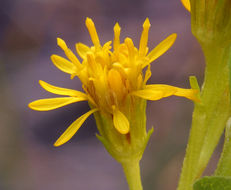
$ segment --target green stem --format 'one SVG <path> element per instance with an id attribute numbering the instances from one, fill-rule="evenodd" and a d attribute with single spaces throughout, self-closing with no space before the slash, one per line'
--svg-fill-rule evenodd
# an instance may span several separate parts
<path id="1" fill-rule="evenodd" d="M 229 83 L 229 71 L 228 64 L 230 52 L 230 48 L 220 48 L 216 45 L 212 46 L 204 46 L 203 48 L 206 60 L 206 64 L 205 79 L 202 89 L 201 96 L 201 103 L 195 104 L 190 135 L 179 183 L 178 190 L 191 190 L 193 184 L 195 180 L 201 176 L 208 163 L 209 160 L 218 142 L 223 131 L 228 118 L 230 114 Z"/>
<path id="2" fill-rule="evenodd" d="M 140 172 L 139 160 L 134 160 L 136 161 L 133 161 L 122 163 L 122 165 L 127 181 L 130 190 L 143 190 L 141 179 Z"/>
<path id="3" fill-rule="evenodd" d="M 215 176 L 231 176 L 231 143 L 231 119 L 230 117 L 227 123 L 225 135 L 225 140 L 223 150 L 218 164 L 217 168 L 215 172 Z"/>

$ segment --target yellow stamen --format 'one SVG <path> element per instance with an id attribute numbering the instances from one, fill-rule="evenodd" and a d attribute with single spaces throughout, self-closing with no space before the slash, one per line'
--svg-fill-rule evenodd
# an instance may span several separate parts
<path id="1" fill-rule="evenodd" d="M 139 55 L 141 56 L 145 56 L 147 51 L 147 50 L 148 34 L 150 26 L 151 26 L 148 18 L 147 17 L 143 25 L 143 29 L 140 41 L 139 51 Z"/>
<path id="2" fill-rule="evenodd" d="M 118 23 L 116 23 L 114 27 L 114 41 L 113 42 L 114 50 L 115 52 L 118 48 L 120 44 L 120 33 L 121 29 Z"/>
<path id="3" fill-rule="evenodd" d="M 96 48 L 99 48 L 100 47 L 100 43 L 96 29 L 93 21 L 91 21 L 93 20 L 87 17 L 86 22 L 86 26 L 88 30 L 91 37 L 93 43 Z"/>

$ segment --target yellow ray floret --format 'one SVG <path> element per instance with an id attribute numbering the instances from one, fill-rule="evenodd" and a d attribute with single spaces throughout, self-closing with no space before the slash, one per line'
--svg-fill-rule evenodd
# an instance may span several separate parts
<path id="1" fill-rule="evenodd" d="M 92 51 L 91 50 L 89 47 L 84 44 L 80 43 L 77 43 L 76 46 L 76 50 L 79 56 L 83 59 L 85 59 L 88 52 Z"/>
<path id="2" fill-rule="evenodd" d="M 127 111 L 133 106 L 133 102 L 141 99 L 150 100 L 158 100 L 172 95 L 184 97 L 194 101 L 199 101 L 197 95 L 197 91 L 192 89 L 184 89 L 172 86 L 159 84 L 148 85 L 146 84 L 151 75 L 150 64 L 167 51 L 172 46 L 178 36 L 174 33 L 161 42 L 152 50 L 148 53 L 148 34 L 151 25 L 148 18 L 144 21 L 143 28 L 140 40 L 139 48 L 136 48 L 131 38 L 126 38 L 122 43 L 120 39 L 120 33 L 121 29 L 118 23 L 115 24 L 114 29 L 113 51 L 111 45 L 111 41 L 106 42 L 102 47 L 93 21 L 89 17 L 86 20 L 86 26 L 89 32 L 93 45 L 90 47 L 81 43 L 77 43 L 75 47 L 78 54 L 82 59 L 81 63 L 76 55 L 69 49 L 64 40 L 57 38 L 57 44 L 65 53 L 67 59 L 57 55 L 52 55 L 51 59 L 55 66 L 62 71 L 71 75 L 71 77 L 77 76 L 82 83 L 83 89 L 85 93 L 75 90 L 54 86 L 41 80 L 39 82 L 44 89 L 51 93 L 67 97 L 61 97 L 37 100 L 29 104 L 29 108 L 40 111 L 46 111 L 51 110 L 73 103 L 81 101 L 88 101 L 92 109 L 72 123 L 56 142 L 54 145 L 59 146 L 70 140 L 72 136 L 76 133 L 86 119 L 93 113 L 97 111 L 108 114 L 118 134 L 123 135 L 130 133 L 130 123 Z"/>
<path id="3" fill-rule="evenodd" d="M 99 110 L 95 109 L 93 109 L 89 111 L 80 117 L 70 125 L 67 129 L 58 139 L 54 144 L 54 146 L 59 146 L 65 143 L 70 140 L 82 125 L 87 118 L 93 113 Z"/>
<path id="4" fill-rule="evenodd" d="M 31 102 L 28 106 L 32 109 L 38 111 L 47 111 L 59 108 L 69 104 L 76 103 L 74 102 L 86 101 L 86 98 L 80 97 L 63 97 L 61 98 L 55 98 L 43 99 L 37 100 L 33 102 Z"/>
<path id="5" fill-rule="evenodd" d="M 177 37 L 177 34 L 174 33 L 169 36 L 155 47 L 147 56 L 148 60 L 149 60 L 148 63 L 144 64 L 143 67 L 148 66 L 146 65 L 154 61 L 155 60 L 167 51 L 174 43 Z"/>
<path id="6" fill-rule="evenodd" d="M 77 68 L 76 67 L 73 63 L 62 57 L 57 55 L 52 55 L 51 58 L 52 61 L 57 68 L 66 73 L 71 74 L 75 74 L 77 72 Z"/>
<path id="7" fill-rule="evenodd" d="M 68 59 L 76 66 L 78 70 L 81 70 L 82 67 L 78 59 L 74 54 L 67 46 L 65 42 L 65 41 L 60 38 L 57 38 L 57 43 L 59 47 L 60 45 L 60 47 L 65 53 Z"/>
<path id="8" fill-rule="evenodd" d="M 51 93 L 59 95 L 63 95 L 77 97 L 87 100 L 87 95 L 85 93 L 78 91 L 70 89 L 58 87 L 56 86 L 54 86 L 45 82 L 41 80 L 39 80 L 39 84 L 47 91 Z"/>
<path id="9" fill-rule="evenodd" d="M 190 0 L 181 0 L 182 3 L 186 9 L 190 12 L 191 10 Z"/>
<path id="10" fill-rule="evenodd" d="M 152 84 L 154 85 L 146 85 L 144 89 L 132 92 L 133 95 L 140 97 L 144 99 L 151 100 L 157 100 L 174 95 L 177 96 L 184 97 L 194 101 L 199 102 L 200 101 L 197 96 L 198 90 L 190 89 L 185 89 L 172 86 L 168 85 Z"/>
<path id="11" fill-rule="evenodd" d="M 41 80 L 39 82 L 42 87 L 49 92 L 53 93 L 54 94 L 69 96 L 70 97 L 64 97 L 54 98 L 35 100 L 37 101 L 32 102 L 28 105 L 31 109 L 39 111 L 47 111 L 59 108 L 64 106 L 70 104 L 77 102 L 84 101 L 88 100 L 87 95 L 79 91 L 54 86 L 47 83 Z"/>

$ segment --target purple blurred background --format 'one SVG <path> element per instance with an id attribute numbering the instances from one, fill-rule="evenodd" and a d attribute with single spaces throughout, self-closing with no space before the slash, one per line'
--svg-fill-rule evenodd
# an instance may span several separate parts
<path id="1" fill-rule="evenodd" d="M 91 45 L 90 37 L 85 26 L 85 18 L 90 17 L 94 20 L 100 39 L 103 43 L 113 39 L 113 25 L 118 21 L 122 29 L 121 34 L 121 41 L 127 36 L 132 37 L 137 47 L 138 45 L 143 22 L 148 16 L 152 25 L 150 30 L 149 45 L 150 49 L 154 48 L 159 42 L 172 33 L 177 33 L 178 37 L 176 42 L 170 50 L 152 64 L 152 75 L 150 83 L 162 83 L 189 88 L 188 76 L 193 75 L 197 76 L 200 85 L 203 79 L 204 59 L 200 47 L 190 31 L 190 14 L 184 9 L 179 0 L 64 0 L 0 0 L 0 84 L 1 88 L 0 97 L 0 190 L 94 190 L 124 190 L 128 189 L 121 167 L 109 155 L 95 136 L 97 132 L 93 116 L 88 119 L 70 142 L 58 148 L 53 147 L 53 143 L 74 120 L 89 109 L 87 103 L 76 103 L 50 112 L 38 112 L 31 110 L 27 107 L 28 103 L 39 98 L 56 97 L 42 90 L 38 83 L 39 79 L 58 86 L 81 90 L 81 85 L 78 79 L 70 80 L 69 75 L 61 72 L 51 62 L 50 55 L 54 53 L 64 55 L 62 51 L 56 46 L 56 37 L 62 37 L 73 51 L 75 43 L 80 42 Z M 148 145 L 141 162 L 141 168 L 144 190 L 171 190 L 176 188 L 182 162 L 189 133 L 193 103 L 188 100 L 177 97 L 171 97 L 154 102 L 149 102 L 147 110 L 147 128 L 154 126 L 154 132 Z"/>

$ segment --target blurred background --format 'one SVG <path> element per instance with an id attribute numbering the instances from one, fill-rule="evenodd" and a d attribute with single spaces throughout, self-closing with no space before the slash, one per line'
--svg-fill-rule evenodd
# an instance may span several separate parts
<path id="1" fill-rule="evenodd" d="M 112 159 L 95 136 L 97 132 L 94 120 L 92 116 L 85 122 L 74 138 L 64 145 L 57 148 L 53 147 L 53 143 L 72 122 L 89 109 L 87 103 L 76 103 L 50 112 L 38 112 L 31 110 L 27 107 L 29 102 L 41 98 L 55 97 L 42 89 L 38 83 L 39 79 L 58 86 L 81 90 L 81 85 L 78 79 L 70 80 L 69 75 L 58 70 L 52 63 L 50 59 L 51 54 L 65 55 L 56 45 L 56 38 L 60 37 L 65 40 L 71 49 L 75 51 L 75 43 L 80 42 L 91 45 L 90 37 L 85 26 L 85 18 L 90 17 L 94 20 L 100 39 L 102 43 L 113 39 L 113 26 L 118 21 L 122 29 L 121 34 L 121 41 L 127 36 L 131 37 L 138 46 L 144 20 L 148 16 L 152 25 L 149 37 L 149 48 L 153 48 L 171 33 L 177 33 L 178 37 L 173 47 L 165 54 L 152 64 L 152 75 L 150 83 L 162 83 L 186 88 L 190 88 L 188 79 L 189 75 L 195 75 L 201 85 L 203 80 L 204 60 L 200 47 L 190 31 L 190 15 L 181 4 L 179 0 L 54 0 L 0 0 L 0 141 L 0 190 L 90 190 L 94 189 L 105 190 L 128 190 L 127 184 L 120 165 Z M 147 109 L 147 128 L 154 126 L 154 132 L 148 145 L 141 162 L 141 172 L 144 190 L 172 190 L 176 188 L 184 155 L 190 128 L 193 105 L 191 101 L 177 97 L 171 97 L 154 102 L 149 102 Z M 212 169 L 216 159 L 215 154 L 210 168 L 207 173 Z"/>

